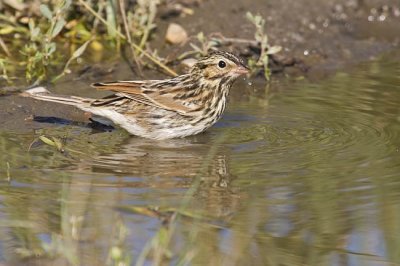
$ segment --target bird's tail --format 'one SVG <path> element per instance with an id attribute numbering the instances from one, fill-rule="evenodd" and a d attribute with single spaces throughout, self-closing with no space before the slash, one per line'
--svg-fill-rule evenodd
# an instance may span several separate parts
<path id="1" fill-rule="evenodd" d="M 43 87 L 36 87 L 25 91 L 20 95 L 27 97 L 31 97 L 38 100 L 53 102 L 69 105 L 75 106 L 82 109 L 93 101 L 94 99 L 78 97 L 74 96 L 69 96 L 59 95 L 53 94 L 45 88 Z"/>

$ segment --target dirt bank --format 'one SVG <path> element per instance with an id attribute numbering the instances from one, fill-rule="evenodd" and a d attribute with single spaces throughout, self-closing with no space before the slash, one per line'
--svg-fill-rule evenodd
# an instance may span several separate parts
<path id="1" fill-rule="evenodd" d="M 334 70 L 348 64 L 352 64 L 366 60 L 398 46 L 400 41 L 400 5 L 398 1 L 362 0 L 357 1 L 339 0 L 335 1 L 287 0 L 251 1 L 241 0 L 237 1 L 223 0 L 200 1 L 194 9 L 194 14 L 183 17 L 170 17 L 166 20 L 160 20 L 157 37 L 153 40 L 153 45 L 160 48 L 163 55 L 167 56 L 172 51 L 183 51 L 188 49 L 187 45 L 179 48 L 156 44 L 164 43 L 162 39 L 166 30 L 167 22 L 175 22 L 181 25 L 193 36 L 201 31 L 208 35 L 215 33 L 220 33 L 227 37 L 250 39 L 254 39 L 254 28 L 245 17 L 247 11 L 260 15 L 266 19 L 266 30 L 271 45 L 281 45 L 284 49 L 276 57 L 291 66 L 293 57 L 298 62 L 303 62 L 311 71 Z M 229 47 L 234 50 L 239 50 L 244 56 L 249 53 L 245 47 Z"/>

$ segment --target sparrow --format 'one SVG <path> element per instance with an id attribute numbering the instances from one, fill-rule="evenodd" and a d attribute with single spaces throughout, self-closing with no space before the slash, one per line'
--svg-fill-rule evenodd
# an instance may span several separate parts
<path id="1" fill-rule="evenodd" d="M 208 129 L 220 119 L 225 109 L 229 93 L 233 83 L 239 76 L 246 74 L 250 71 L 243 60 L 231 53 L 220 51 L 209 54 L 201 59 L 192 67 L 188 73 L 168 79 L 160 80 L 146 80 L 122 81 L 94 83 L 90 86 L 97 89 L 111 91 L 115 93 L 102 99 L 95 99 L 72 96 L 64 96 L 53 94 L 43 87 L 32 88 L 24 92 L 22 96 L 28 96 L 34 99 L 71 105 L 97 116 L 110 120 L 115 124 L 129 132 L 130 134 L 146 138 L 162 140 L 162 139 L 181 138 L 200 133 Z"/>

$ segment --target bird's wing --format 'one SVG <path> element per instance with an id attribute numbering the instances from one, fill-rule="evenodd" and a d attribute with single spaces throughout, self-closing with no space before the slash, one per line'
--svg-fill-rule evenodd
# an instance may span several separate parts
<path id="1" fill-rule="evenodd" d="M 162 90 L 162 88 L 152 89 L 151 84 L 159 81 L 117 81 L 119 82 L 101 83 L 96 83 L 92 84 L 92 87 L 103 90 L 107 90 L 117 92 L 116 96 L 123 96 L 131 99 L 141 103 L 149 105 L 168 110 L 177 112 L 183 115 L 194 115 L 196 110 L 197 112 L 198 106 L 193 105 L 189 106 L 185 105 L 183 100 L 175 99 L 177 89 L 178 88 L 174 87 L 170 90 Z"/>

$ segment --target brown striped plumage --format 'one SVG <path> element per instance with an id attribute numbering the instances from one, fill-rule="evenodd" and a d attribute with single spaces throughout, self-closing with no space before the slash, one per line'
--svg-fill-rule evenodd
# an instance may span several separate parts
<path id="1" fill-rule="evenodd" d="M 115 91 L 113 95 L 100 99 L 85 99 L 71 96 L 71 97 L 52 95 L 47 90 L 35 88 L 27 91 L 25 94 L 37 99 L 73 105 L 83 110 L 91 112 L 95 115 L 107 118 L 134 135 L 155 139 L 162 139 L 183 137 L 200 133 L 213 125 L 221 116 L 225 109 L 227 97 L 232 84 L 239 76 L 248 72 L 247 68 L 241 59 L 227 52 L 215 52 L 200 60 L 195 64 L 189 73 L 166 80 L 122 81 L 92 84 L 92 87 L 103 90 Z"/>

